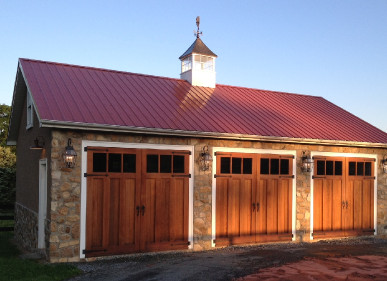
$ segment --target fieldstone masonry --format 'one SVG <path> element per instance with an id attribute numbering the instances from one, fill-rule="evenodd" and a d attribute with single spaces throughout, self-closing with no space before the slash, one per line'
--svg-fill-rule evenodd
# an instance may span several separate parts
<path id="1" fill-rule="evenodd" d="M 293 144 L 224 140 L 208 139 L 146 136 L 118 134 L 108 134 L 52 130 L 51 173 L 52 184 L 51 189 L 49 227 L 50 231 L 48 255 L 50 262 L 70 262 L 79 261 L 80 245 L 80 213 L 81 203 L 80 199 L 81 189 L 81 148 L 82 140 L 91 140 L 111 142 L 193 145 L 195 153 L 193 213 L 194 250 L 202 250 L 211 248 L 212 214 L 212 167 L 207 171 L 200 171 L 197 159 L 203 146 L 208 145 L 211 153 L 213 147 L 224 147 L 281 150 L 293 150 L 297 151 L 296 200 L 296 241 L 310 241 L 310 235 L 311 198 L 310 185 L 310 175 L 301 172 L 301 160 L 302 151 L 316 151 L 346 153 L 355 153 L 378 154 L 380 158 L 387 153 L 385 149 L 356 148 Z M 377 213 L 378 229 L 378 234 L 387 234 L 387 176 L 379 166 L 378 171 Z M 62 159 L 62 153 L 69 137 L 71 138 L 73 146 L 78 155 L 77 163 L 74 169 L 65 168 Z M 17 213 L 23 213 L 23 217 L 30 216 L 32 220 L 37 221 L 36 215 L 30 215 L 17 206 Z M 26 246 L 33 248 L 35 241 Z M 36 234 L 28 234 L 32 237 Z"/>
<path id="2" fill-rule="evenodd" d="M 14 232 L 15 240 L 18 241 L 20 247 L 29 251 L 32 251 L 36 249 L 38 245 L 38 214 L 35 212 L 16 202 L 15 207 L 15 221 Z"/>

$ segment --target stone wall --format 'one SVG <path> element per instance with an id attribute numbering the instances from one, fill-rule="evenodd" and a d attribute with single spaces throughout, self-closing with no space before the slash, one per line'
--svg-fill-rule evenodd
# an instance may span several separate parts
<path id="1" fill-rule="evenodd" d="M 51 175 L 52 180 L 51 193 L 51 203 L 49 260 L 53 262 L 79 261 L 80 213 L 81 204 L 80 200 L 81 186 L 81 152 L 82 140 L 90 140 L 112 142 L 161 144 L 188 145 L 194 146 L 195 156 L 193 202 L 193 225 L 194 241 L 193 250 L 200 250 L 211 248 L 212 228 L 212 167 L 209 171 L 201 172 L 197 159 L 204 145 L 208 145 L 211 153 L 213 147 L 245 148 L 279 150 L 295 150 L 297 155 L 296 192 L 296 241 L 309 241 L 310 237 L 311 195 L 310 175 L 301 172 L 301 158 L 303 150 L 309 153 L 313 151 L 344 153 L 378 154 L 379 158 L 387 153 L 387 149 L 375 149 L 325 146 L 259 142 L 255 141 L 239 141 L 210 139 L 144 136 L 124 134 L 74 132 L 54 130 L 52 134 Z M 387 175 L 378 167 L 378 234 L 387 234 Z M 72 143 L 78 155 L 76 167 L 72 169 L 64 168 L 61 156 L 68 138 L 72 138 Z"/>
<path id="2" fill-rule="evenodd" d="M 38 215 L 37 213 L 18 203 L 15 203 L 15 218 L 14 233 L 15 241 L 17 242 L 18 246 L 26 250 L 31 251 L 35 250 L 38 245 Z"/>

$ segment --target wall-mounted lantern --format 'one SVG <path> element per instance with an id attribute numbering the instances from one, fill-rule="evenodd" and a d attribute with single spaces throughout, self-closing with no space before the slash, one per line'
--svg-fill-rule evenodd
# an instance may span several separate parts
<path id="1" fill-rule="evenodd" d="M 305 154 L 305 151 L 303 151 L 302 162 L 302 171 L 305 172 L 311 172 L 311 171 L 313 167 L 313 160 L 310 156 Z"/>
<path id="2" fill-rule="evenodd" d="M 205 171 L 209 170 L 210 162 L 212 161 L 212 157 L 209 152 L 208 150 L 208 146 L 207 145 L 202 148 L 202 152 L 200 153 L 199 160 L 200 169 L 203 171 Z"/>
<path id="3" fill-rule="evenodd" d="M 63 159 L 66 167 L 68 168 L 72 168 L 74 167 L 76 162 L 77 154 L 74 149 L 71 142 L 71 140 L 69 137 L 68 142 L 68 143 L 63 154 Z"/>
<path id="4" fill-rule="evenodd" d="M 383 172 L 386 173 L 387 173 L 387 156 L 384 156 L 383 160 L 381 161 L 381 165 L 383 169 Z"/>
<path id="5" fill-rule="evenodd" d="M 38 138 L 37 136 L 35 140 L 34 138 L 34 144 L 31 146 L 30 147 L 31 150 L 42 150 L 44 145 L 45 145 L 44 138 L 42 136 L 38 136 Z"/>

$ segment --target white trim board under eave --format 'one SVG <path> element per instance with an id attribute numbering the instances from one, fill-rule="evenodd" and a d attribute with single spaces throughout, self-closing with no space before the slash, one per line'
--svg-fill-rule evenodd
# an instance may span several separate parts
<path id="1" fill-rule="evenodd" d="M 188 241 L 190 242 L 189 249 L 193 249 L 193 194 L 194 172 L 194 146 L 188 145 L 171 145 L 157 144 L 135 143 L 112 142 L 100 141 L 94 141 L 82 140 L 82 151 L 81 174 L 82 175 L 87 172 L 87 153 L 84 148 L 88 146 L 105 147 L 123 148 L 146 149 L 169 150 L 187 150 L 191 152 L 191 155 L 189 157 L 189 173 L 191 174 L 191 178 L 189 178 L 189 202 Z M 86 257 L 82 252 L 86 247 L 86 207 L 87 197 L 86 199 L 87 191 L 87 178 L 82 176 L 81 181 L 81 207 L 80 236 L 80 258 L 82 259 Z"/>
<path id="2" fill-rule="evenodd" d="M 377 168 L 378 158 L 376 154 L 369 154 L 343 153 L 325 152 L 311 151 L 311 157 L 318 156 L 335 157 L 358 158 L 369 158 L 376 159 L 374 166 L 375 179 L 374 182 L 374 228 L 375 230 L 374 235 L 378 234 L 377 233 Z M 313 219 L 314 211 L 313 213 L 314 203 L 314 182 L 312 178 L 314 171 L 314 164 L 310 173 L 309 172 L 309 177 L 311 189 L 310 194 L 311 198 L 310 211 L 310 240 L 313 240 L 313 235 L 312 237 L 313 229 Z"/>
<path id="3" fill-rule="evenodd" d="M 292 183 L 292 232 L 293 236 L 292 240 L 295 241 L 296 239 L 296 162 L 296 150 L 282 150 L 264 149 L 242 148 L 217 147 L 213 147 L 213 151 L 212 176 L 212 232 L 211 247 L 215 247 L 214 241 L 216 238 L 216 178 L 213 177 L 216 173 L 216 158 L 215 153 L 218 152 L 243 153 L 262 154 L 290 155 L 294 155 L 293 164 L 293 173 L 294 177 Z"/>

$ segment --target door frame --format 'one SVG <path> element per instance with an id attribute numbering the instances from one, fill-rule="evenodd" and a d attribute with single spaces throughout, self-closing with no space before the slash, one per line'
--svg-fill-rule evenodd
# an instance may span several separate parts
<path id="1" fill-rule="evenodd" d="M 137 143 L 112 142 L 104 141 L 96 141 L 82 140 L 81 171 L 81 175 L 87 173 L 87 151 L 84 149 L 89 146 L 100 147 L 128 148 L 135 149 L 145 149 L 168 150 L 187 150 L 191 152 L 189 156 L 189 173 L 191 174 L 191 178 L 189 178 L 189 207 L 188 230 L 188 240 L 190 243 L 188 247 L 189 249 L 193 249 L 193 194 L 194 172 L 194 161 L 195 157 L 194 152 L 194 146 L 188 145 L 175 145 L 159 144 Z M 80 257 L 81 259 L 85 258 L 85 254 L 83 254 L 83 250 L 86 249 L 86 219 L 87 185 L 87 177 L 81 176 L 81 206 L 80 229 Z"/>
<path id="2" fill-rule="evenodd" d="M 45 247 L 45 222 L 47 215 L 47 158 L 43 159 L 39 159 L 39 197 L 38 220 L 38 248 L 40 249 L 44 249 Z"/>
<path id="3" fill-rule="evenodd" d="M 375 230 L 374 235 L 378 234 L 377 233 L 377 176 L 377 172 L 378 158 L 377 154 L 363 154 L 349 153 L 345 153 L 325 152 L 311 151 L 311 157 L 317 156 L 328 157 L 333 157 L 356 158 L 366 158 L 377 159 L 374 163 L 374 171 L 375 175 L 374 186 L 374 228 Z M 313 227 L 314 205 L 314 181 L 312 177 L 314 173 L 314 164 L 310 173 L 309 172 L 309 177 L 311 189 L 311 193 L 310 220 L 310 240 L 313 240 Z"/>
<path id="4" fill-rule="evenodd" d="M 212 230 L 211 247 L 215 247 L 214 239 L 216 239 L 216 178 L 213 177 L 216 173 L 217 162 L 215 155 L 216 152 L 241 153 L 265 154 L 286 155 L 293 155 L 293 171 L 292 171 L 295 176 L 292 181 L 292 232 L 293 236 L 292 240 L 295 241 L 296 237 L 296 167 L 296 150 L 278 150 L 264 149 L 242 148 L 220 147 L 213 147 L 213 151 L 212 177 Z"/>

